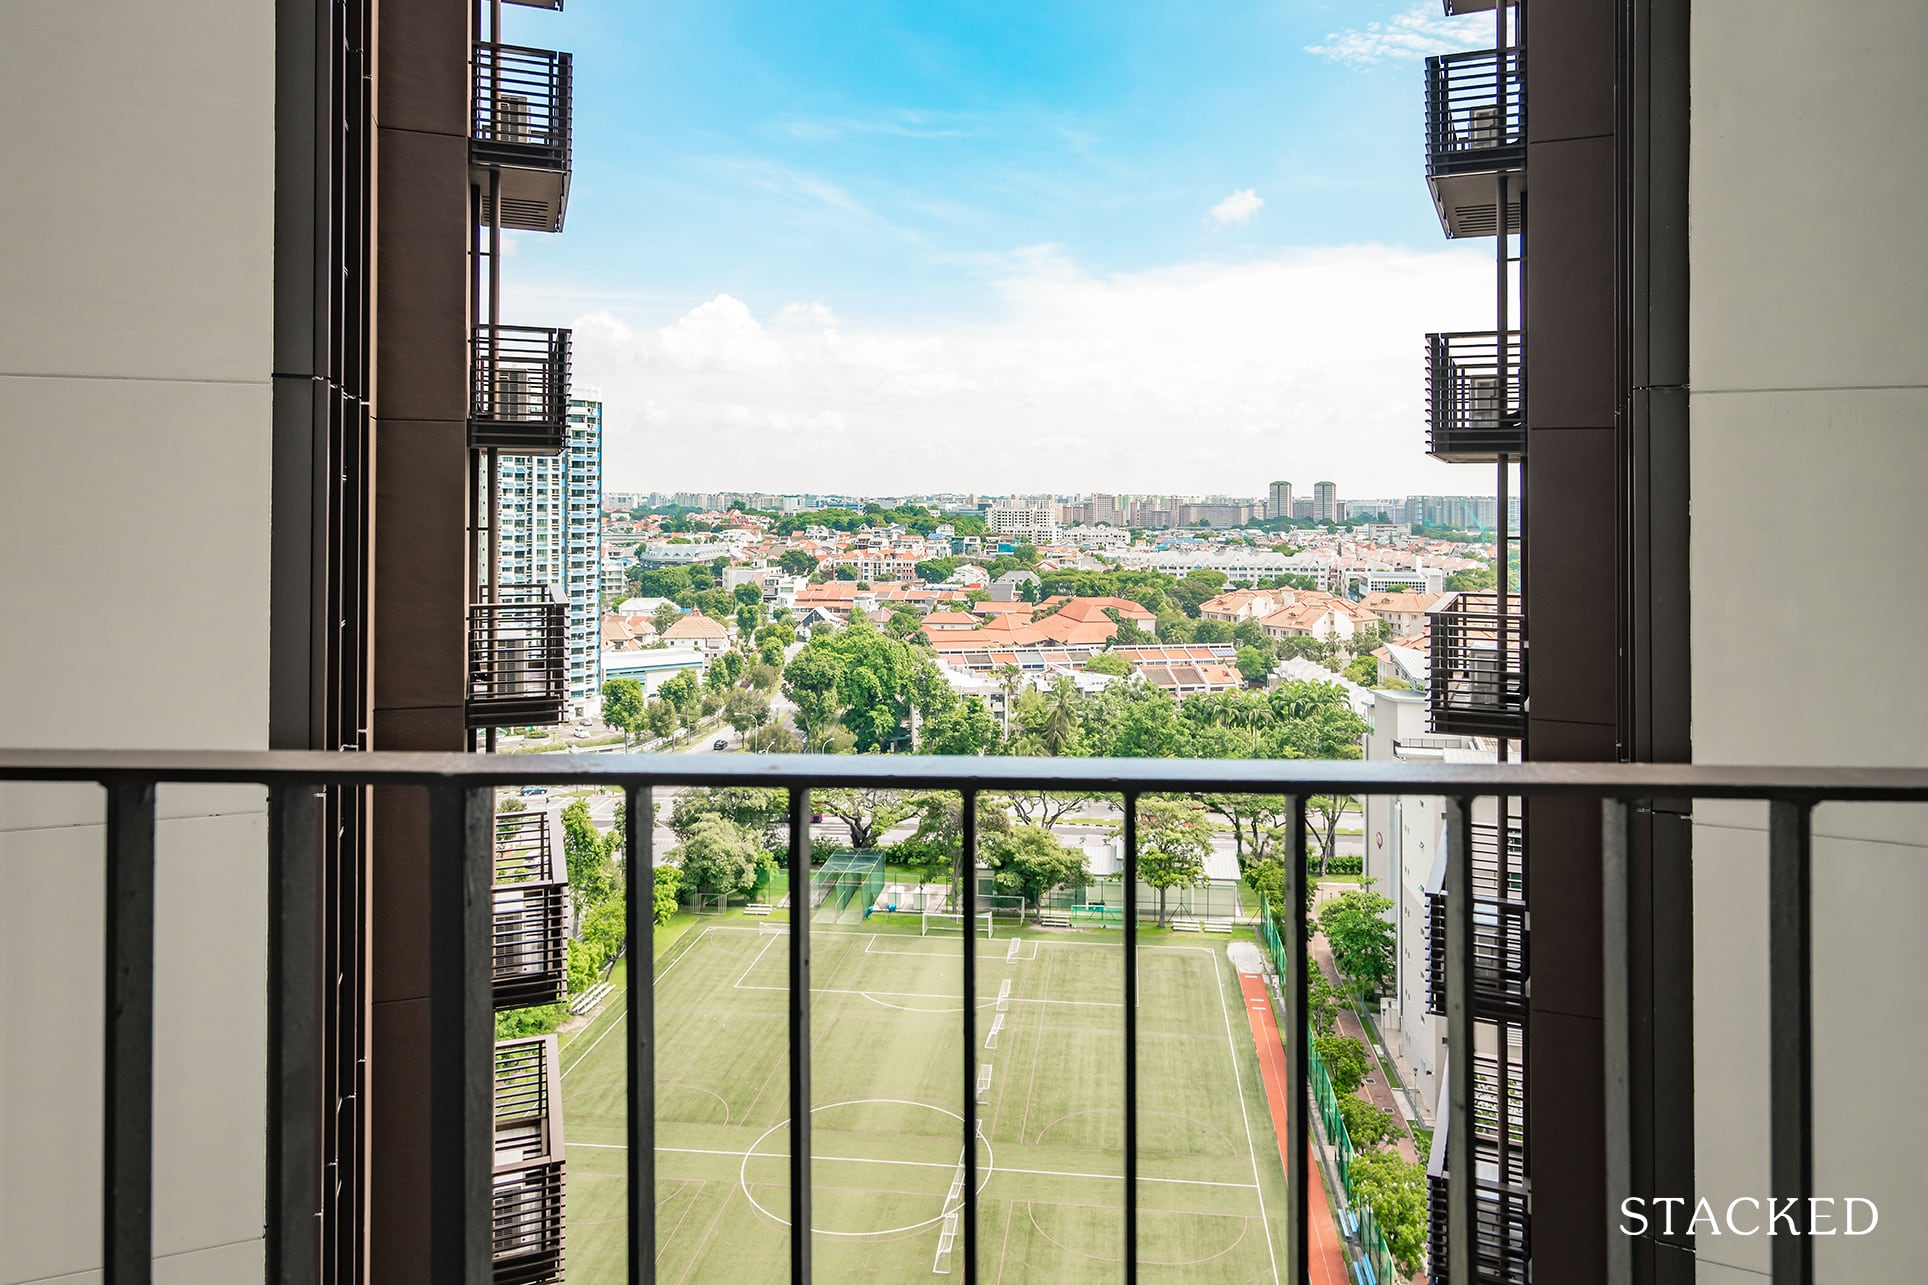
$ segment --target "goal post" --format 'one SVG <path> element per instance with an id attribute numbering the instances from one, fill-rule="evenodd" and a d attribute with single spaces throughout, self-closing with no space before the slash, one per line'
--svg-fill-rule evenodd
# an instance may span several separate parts
<path id="1" fill-rule="evenodd" d="M 954 912 L 926 910 L 922 912 L 920 935 L 963 935 L 965 917 L 962 912 Z M 988 938 L 995 937 L 995 920 L 993 911 L 980 911 L 976 916 L 976 935 Z"/>

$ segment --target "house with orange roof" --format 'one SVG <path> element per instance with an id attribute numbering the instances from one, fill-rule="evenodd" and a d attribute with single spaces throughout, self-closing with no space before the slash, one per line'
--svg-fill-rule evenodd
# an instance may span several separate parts
<path id="1" fill-rule="evenodd" d="M 1428 613 L 1447 599 L 1451 595 L 1388 591 L 1368 594 L 1358 605 L 1386 624 L 1392 637 L 1416 633 L 1428 627 Z"/>
<path id="2" fill-rule="evenodd" d="M 1218 595 L 1200 604 L 1199 619 L 1234 624 L 1250 619 L 1260 619 L 1281 609 L 1287 603 L 1281 591 L 1241 589 Z"/>
<path id="3" fill-rule="evenodd" d="M 729 648 L 729 633 L 722 624 L 699 612 L 691 612 L 673 623 L 662 635 L 663 640 L 672 644 L 693 648 L 707 655 L 717 655 Z"/>
<path id="4" fill-rule="evenodd" d="M 1300 591 L 1294 593 L 1290 604 L 1263 618 L 1259 622 L 1265 635 L 1272 638 L 1310 637 L 1325 641 L 1345 642 L 1352 638 L 1358 625 L 1376 617 L 1360 611 L 1352 604 L 1330 594 L 1318 591 Z"/>
<path id="5" fill-rule="evenodd" d="M 922 627 L 927 634 L 940 631 L 949 632 L 975 630 L 980 623 L 978 618 L 967 612 L 952 610 L 934 610 L 925 617 Z"/>

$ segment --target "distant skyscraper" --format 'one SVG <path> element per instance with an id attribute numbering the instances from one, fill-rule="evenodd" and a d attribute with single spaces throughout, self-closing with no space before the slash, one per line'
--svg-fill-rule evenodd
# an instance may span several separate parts
<path id="1" fill-rule="evenodd" d="M 1287 481 L 1274 481 L 1269 485 L 1266 510 L 1268 518 L 1282 518 L 1292 516 L 1292 485 Z"/>
<path id="2" fill-rule="evenodd" d="M 600 526 L 603 406 L 600 401 L 572 398 L 568 404 L 568 444 L 555 456 L 504 455 L 500 468 L 501 539 L 497 568 L 502 585 L 548 585 L 560 587 L 569 601 L 567 668 L 571 712 L 576 718 L 591 715 L 600 700 L 600 572 L 602 557 Z"/>
<path id="3" fill-rule="evenodd" d="M 1337 495 L 1336 483 L 1328 481 L 1315 482 L 1313 489 L 1313 510 L 1312 517 L 1315 522 L 1328 524 L 1340 522 L 1343 516 Z"/>

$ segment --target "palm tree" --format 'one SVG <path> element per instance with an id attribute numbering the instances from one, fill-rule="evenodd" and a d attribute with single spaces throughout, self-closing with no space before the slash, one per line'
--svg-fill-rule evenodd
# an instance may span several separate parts
<path id="1" fill-rule="evenodd" d="M 1047 753 L 1054 757 L 1062 755 L 1071 742 L 1078 728 L 1078 694 L 1075 684 L 1069 677 L 1061 677 L 1053 686 L 1042 738 Z"/>
<path id="2" fill-rule="evenodd" d="M 1003 718 L 1006 740 L 1014 735 L 1015 698 L 1023 683 L 1023 673 L 1015 664 L 1005 664 L 998 667 L 994 672 L 1000 689 L 1004 694 Z"/>

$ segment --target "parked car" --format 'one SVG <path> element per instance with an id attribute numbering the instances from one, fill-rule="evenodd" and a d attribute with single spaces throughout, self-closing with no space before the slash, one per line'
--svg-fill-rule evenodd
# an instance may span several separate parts
<path id="1" fill-rule="evenodd" d="M 719 752 L 724 751 L 728 749 L 728 743 L 727 738 L 717 738 L 712 745 L 712 750 Z"/>
<path id="2" fill-rule="evenodd" d="M 531 785 L 520 788 L 520 794 L 524 796 L 538 796 L 547 794 L 548 790 L 544 787 Z"/>

